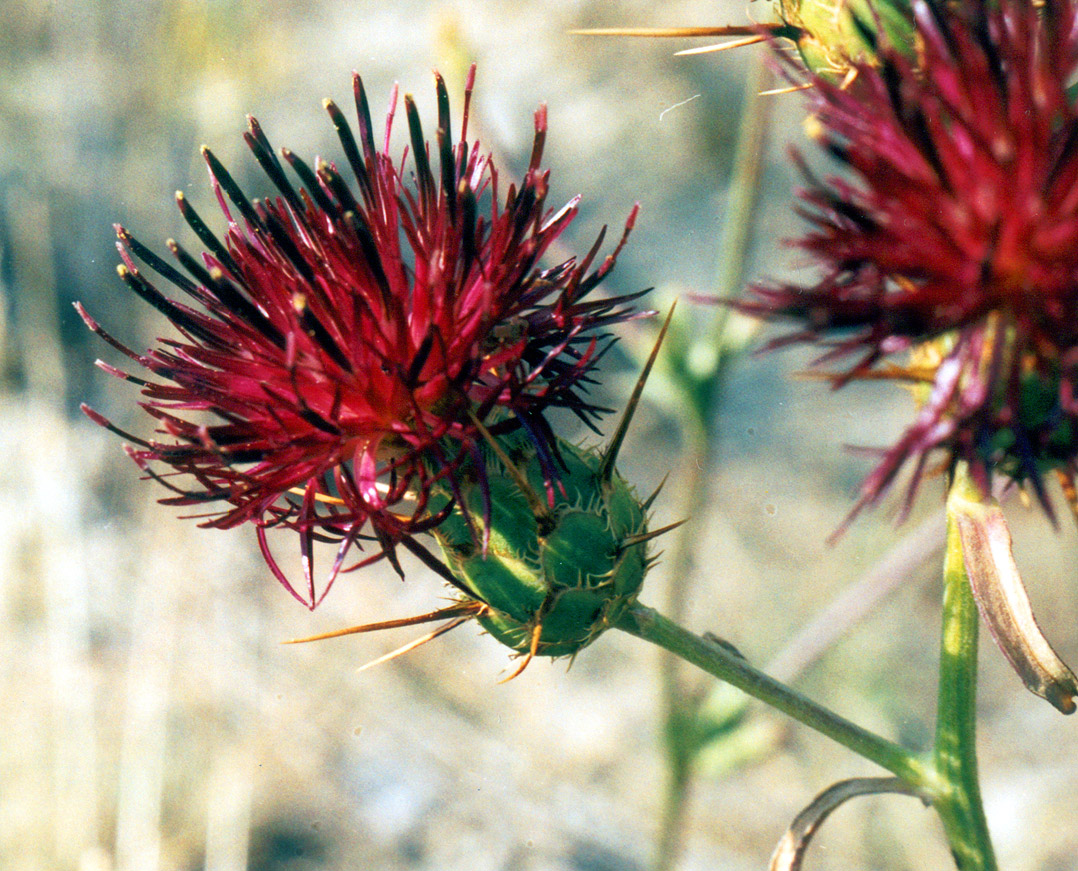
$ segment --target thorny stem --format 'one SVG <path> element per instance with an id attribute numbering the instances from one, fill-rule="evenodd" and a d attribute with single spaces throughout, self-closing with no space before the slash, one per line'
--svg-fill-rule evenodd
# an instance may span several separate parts
<path id="1" fill-rule="evenodd" d="M 996 863 L 981 800 L 976 753 L 976 691 L 979 615 L 965 567 L 958 525 L 949 510 L 947 545 L 944 564 L 944 592 L 937 722 L 934 758 L 939 784 L 932 794 L 932 802 L 942 821 L 957 867 L 962 871 L 996 871 Z M 968 471 L 960 466 L 951 487 L 953 493 L 968 485 Z"/>
<path id="2" fill-rule="evenodd" d="M 916 791 L 936 793 L 937 779 L 916 754 L 842 717 L 755 668 L 736 652 L 721 643 L 693 634 L 649 607 L 636 603 L 628 609 L 615 626 L 620 629 L 659 646 L 839 743 L 896 775 Z"/>

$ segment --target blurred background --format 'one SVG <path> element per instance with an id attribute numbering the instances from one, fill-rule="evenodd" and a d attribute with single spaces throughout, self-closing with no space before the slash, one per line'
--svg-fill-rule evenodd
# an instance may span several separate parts
<path id="1" fill-rule="evenodd" d="M 253 197 L 271 193 L 242 141 L 245 112 L 257 115 L 273 144 L 336 160 L 339 146 L 319 102 L 328 95 L 347 107 L 353 68 L 365 77 L 377 121 L 393 80 L 413 94 L 433 131 L 432 67 L 446 73 L 457 107 L 466 63 L 479 62 L 474 121 L 511 178 L 527 164 L 535 105 L 549 101 L 552 202 L 583 194 L 582 212 L 563 238 L 565 254 L 586 250 L 604 223 L 619 229 L 635 200 L 643 205 L 635 233 L 608 284 L 611 293 L 656 287 L 653 305 L 715 290 L 743 99 L 761 48 L 677 58 L 692 42 L 583 38 L 569 29 L 607 25 L 707 25 L 768 18 L 763 2 L 611 0 L 325 2 L 204 0 L 2 0 L 0 41 L 0 865 L 13 871 L 308 871 L 347 868 L 519 871 L 632 871 L 652 867 L 665 776 L 657 651 L 612 632 L 572 662 L 536 662 L 510 683 L 507 652 L 469 625 L 370 672 L 356 669 L 420 633 L 414 630 L 283 647 L 282 639 L 432 610 L 442 602 L 442 584 L 413 563 L 403 584 L 383 565 L 344 578 L 314 615 L 299 607 L 269 576 L 250 530 L 204 531 L 160 505 L 114 438 L 77 413 L 86 400 L 126 429 L 145 434 L 135 389 L 94 369 L 94 358 L 118 359 L 84 328 L 70 304 L 77 299 L 109 330 L 136 349 L 149 346 L 163 325 L 115 276 L 114 221 L 160 252 L 167 237 L 188 238 L 172 197 L 181 188 L 205 217 L 215 211 L 198 145 L 208 143 Z M 890 387 L 849 387 L 836 396 L 820 383 L 793 378 L 810 356 L 793 352 L 739 359 L 727 372 L 703 494 L 694 506 L 694 572 L 653 571 L 641 600 L 676 604 L 694 630 L 714 632 L 852 719 L 913 746 L 928 746 L 933 725 L 942 485 L 929 482 L 910 521 L 894 525 L 896 502 L 860 518 L 832 548 L 824 541 L 843 519 L 869 461 L 842 446 L 888 444 L 909 414 L 908 397 Z M 839 778 L 879 773 L 845 750 L 754 705 L 699 761 L 676 868 L 760 870 L 789 821 L 818 792 Z M 1003 867 L 1017 871 L 1078 869 L 1078 724 L 1025 692 L 989 641 L 983 652 L 981 753 L 987 809 Z M 807 868 L 927 869 L 950 866 L 935 819 L 913 799 L 864 799 L 839 811 L 814 843 Z M 1012 499 L 1017 554 L 1045 630 L 1066 660 L 1078 660 L 1076 533 L 1068 517 L 1059 530 Z M 798 232 L 789 206 L 797 181 L 785 149 L 800 141 L 801 97 L 787 94 L 772 101 L 746 273 L 777 276 L 798 264 L 780 240 Z M 643 495 L 670 473 L 653 525 L 680 520 L 694 462 L 660 375 L 640 410 L 620 467 Z M 675 327 L 706 357 L 713 310 L 682 298 Z M 612 354 L 600 397 L 618 408 L 629 390 L 636 362 Z M 639 323 L 624 348 L 646 348 L 652 333 Z M 740 711 L 732 695 L 713 702 Z M 690 689 L 711 686 L 686 673 Z"/>

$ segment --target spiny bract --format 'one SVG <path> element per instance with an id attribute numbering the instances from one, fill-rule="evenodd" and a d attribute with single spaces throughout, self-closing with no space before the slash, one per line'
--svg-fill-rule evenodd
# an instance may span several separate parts
<path id="1" fill-rule="evenodd" d="M 533 494 L 526 493 L 498 457 L 485 457 L 486 481 L 475 480 L 462 486 L 456 498 L 466 507 L 463 514 L 459 508 L 434 531 L 449 569 L 486 609 L 478 615 L 479 622 L 499 641 L 518 652 L 554 657 L 575 654 L 616 621 L 637 596 L 647 569 L 645 508 L 616 471 L 604 476 L 602 451 L 557 442 L 563 464 L 551 500 L 534 495 L 546 491 L 543 469 L 532 442 L 519 437 L 500 440 L 508 459 L 525 478 Z M 441 494 L 448 503 L 450 493 Z"/>

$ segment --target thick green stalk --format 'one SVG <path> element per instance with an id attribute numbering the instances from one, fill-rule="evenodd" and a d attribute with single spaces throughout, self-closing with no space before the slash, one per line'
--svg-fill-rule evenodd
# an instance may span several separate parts
<path id="1" fill-rule="evenodd" d="M 845 719 L 751 666 L 741 655 L 721 642 L 695 635 L 648 607 L 637 603 L 627 610 L 616 627 L 657 645 L 845 746 L 896 775 L 915 790 L 922 791 L 934 785 L 935 777 L 914 753 Z"/>
<path id="2" fill-rule="evenodd" d="M 965 567 L 958 525 L 950 510 L 948 516 L 948 536 L 944 567 L 944 591 L 938 708 L 934 761 L 939 781 L 932 793 L 932 802 L 943 823 L 958 868 L 962 871 L 995 871 L 997 866 L 981 802 L 976 753 L 976 688 L 979 616 Z M 957 469 L 951 493 L 960 494 L 973 485 L 964 466 Z"/>

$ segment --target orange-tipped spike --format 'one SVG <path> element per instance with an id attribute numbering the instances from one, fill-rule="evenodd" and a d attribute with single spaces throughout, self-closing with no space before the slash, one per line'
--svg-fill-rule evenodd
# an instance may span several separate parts
<path id="1" fill-rule="evenodd" d="M 717 52 L 757 44 L 768 39 L 766 35 L 756 34 L 750 36 L 726 42 L 706 45 L 682 50 L 675 52 L 675 56 L 686 56 Z"/>
<path id="2" fill-rule="evenodd" d="M 415 649 L 456 628 L 469 620 L 472 616 L 465 616 L 459 618 L 384 655 L 360 667 L 357 672 L 362 672 L 403 655 Z"/>
<path id="3" fill-rule="evenodd" d="M 330 639 L 344 636 L 416 625 L 459 617 L 465 620 L 477 616 L 488 606 L 478 602 L 461 602 L 433 612 L 411 617 L 365 624 L 311 636 L 283 641 L 282 644 L 297 644 Z"/>
<path id="4" fill-rule="evenodd" d="M 522 662 L 509 676 L 499 681 L 498 684 L 504 684 L 518 677 L 526 668 L 534 658 L 537 653 L 542 629 L 541 623 L 537 622 L 532 631 L 529 649 Z"/>
<path id="5" fill-rule="evenodd" d="M 789 24 L 765 24 L 691 27 L 618 27 L 577 29 L 569 31 L 572 35 L 601 36 L 624 36 L 638 38 L 686 38 L 731 36 L 738 37 L 761 36 L 761 31 L 775 37 L 796 40 L 803 34 L 801 29 Z"/>
<path id="6" fill-rule="evenodd" d="M 760 92 L 760 96 L 775 96 L 788 94 L 810 89 L 815 86 L 811 83 L 806 83 L 802 84 L 776 88 L 765 90 Z"/>

